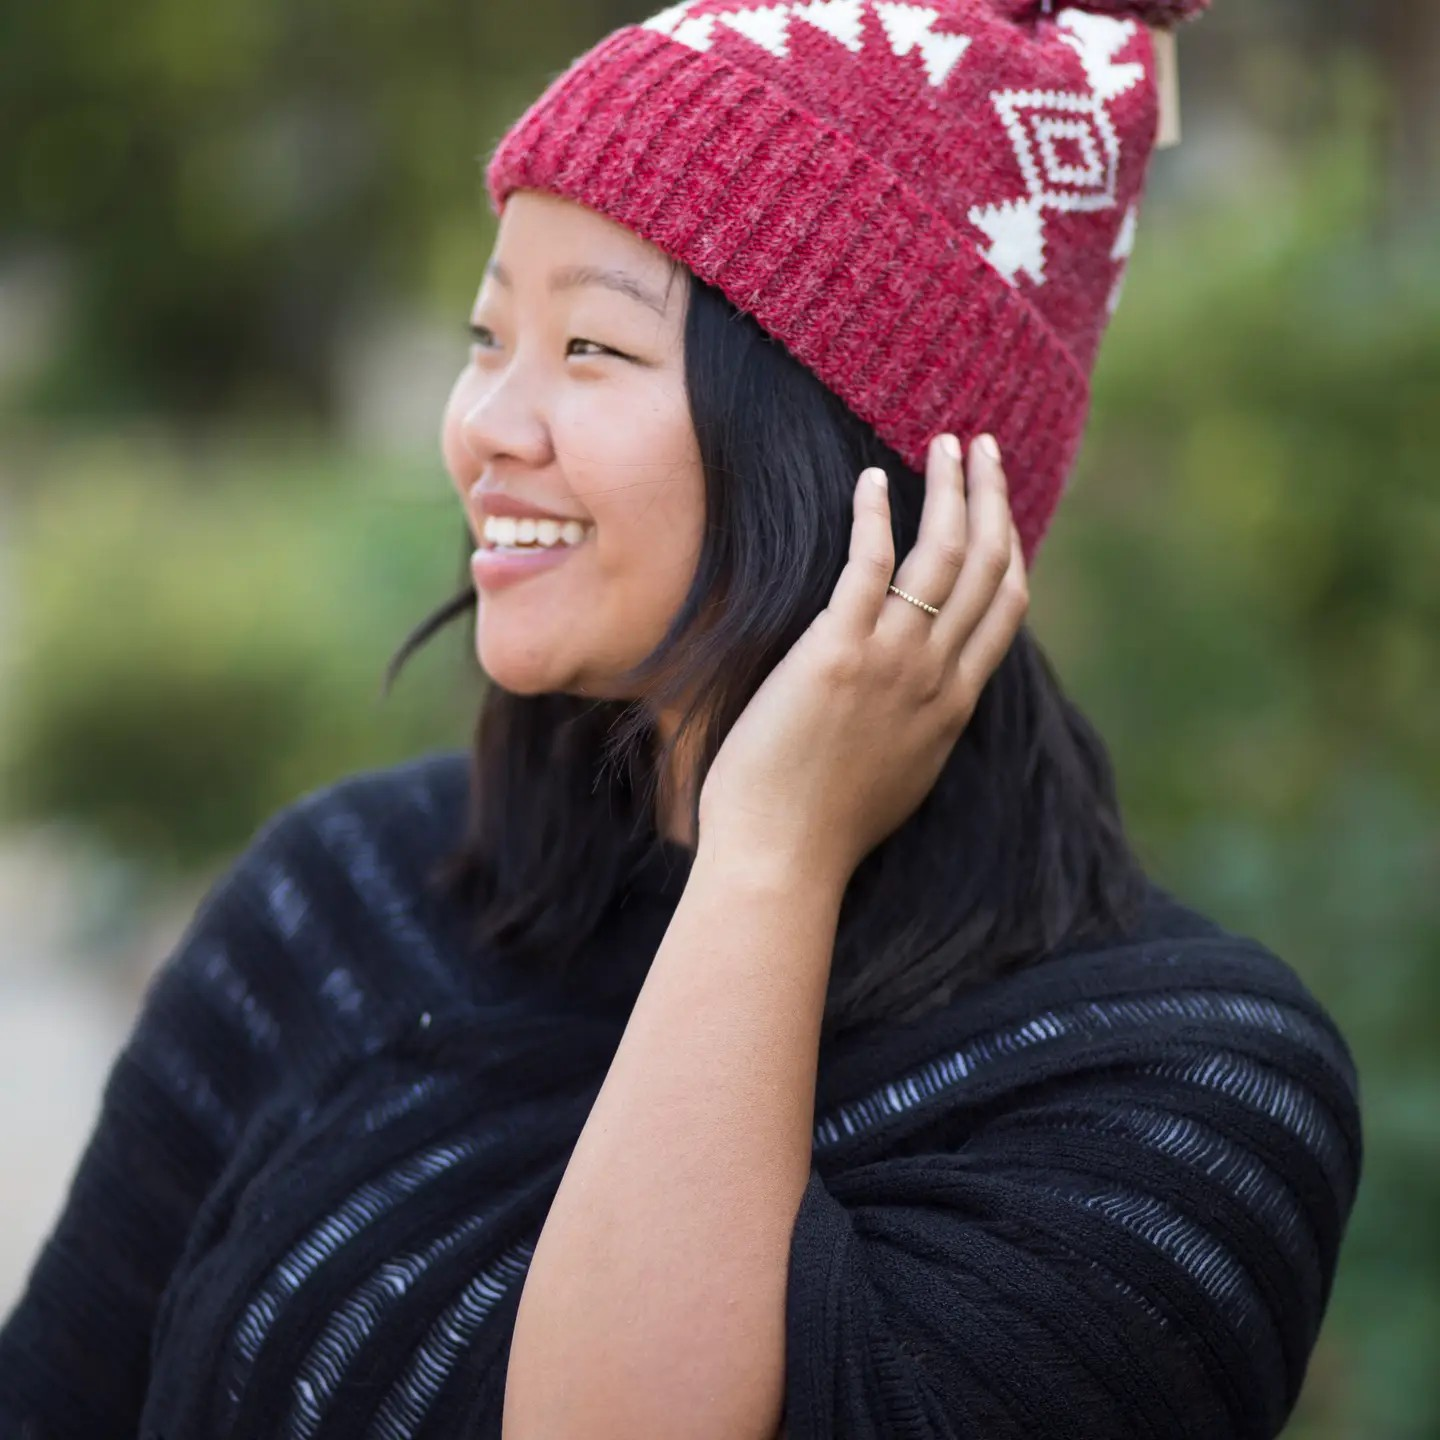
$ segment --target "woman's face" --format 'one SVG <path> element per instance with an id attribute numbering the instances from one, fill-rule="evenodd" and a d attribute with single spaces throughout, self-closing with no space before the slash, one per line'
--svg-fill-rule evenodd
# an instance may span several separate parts
<path id="1" fill-rule="evenodd" d="M 442 432 L 443 455 L 483 559 L 477 564 L 477 656 L 485 672 L 502 688 L 518 694 L 561 692 L 624 700 L 614 678 L 653 651 L 687 592 L 698 560 L 705 517 L 704 478 L 685 387 L 683 344 L 688 287 L 678 279 L 670 286 L 670 262 L 662 251 L 601 215 L 550 194 L 520 190 L 509 197 L 471 319 L 480 329 L 446 407 Z M 548 512 L 586 527 L 579 545 L 532 559 L 500 560 L 485 537 L 487 504 L 498 497 L 516 502 L 521 513 Z M 499 580 L 488 563 L 527 567 L 519 578 Z"/>

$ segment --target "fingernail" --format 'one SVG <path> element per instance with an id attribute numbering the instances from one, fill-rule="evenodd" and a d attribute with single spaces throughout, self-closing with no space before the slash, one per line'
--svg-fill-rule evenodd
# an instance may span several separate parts
<path id="1" fill-rule="evenodd" d="M 885 471 L 879 468 L 868 471 L 870 478 L 879 488 L 883 489 L 887 488 L 888 478 Z"/>
<path id="2" fill-rule="evenodd" d="M 947 434 L 942 435 L 940 442 L 942 450 L 951 459 L 957 461 L 961 458 L 961 449 L 957 438 L 952 434 Z"/>
<path id="3" fill-rule="evenodd" d="M 1001 452 L 998 443 L 993 435 L 987 433 L 979 438 L 978 445 L 982 452 L 989 458 L 998 463 L 1001 458 Z"/>

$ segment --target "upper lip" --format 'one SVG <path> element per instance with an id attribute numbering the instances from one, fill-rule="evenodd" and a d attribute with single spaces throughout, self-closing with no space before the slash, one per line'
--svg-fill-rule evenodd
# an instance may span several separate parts
<path id="1" fill-rule="evenodd" d="M 585 524 L 576 517 L 557 513 L 535 503 L 512 496 L 502 492 L 477 490 L 473 493 L 481 521 L 491 516 L 521 518 L 552 519 L 561 523 L 573 520 Z"/>

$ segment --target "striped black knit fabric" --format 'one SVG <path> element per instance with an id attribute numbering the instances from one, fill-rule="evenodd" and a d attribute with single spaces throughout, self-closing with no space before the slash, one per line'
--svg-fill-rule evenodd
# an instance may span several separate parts
<path id="1" fill-rule="evenodd" d="M 687 875 L 687 853 L 668 846 L 616 896 L 583 988 L 548 992 L 467 955 L 460 918 L 422 884 L 423 869 L 459 835 L 466 795 L 465 757 L 452 753 L 354 777 L 288 806 L 215 885 L 154 983 L 105 1091 L 103 1107 L 58 1223 L 0 1337 L 0 1435 L 38 1440 L 322 1440 L 498 1437 L 509 1339 L 526 1267 L 549 1205 Z M 1326 1305 L 1362 1159 L 1353 1059 L 1334 1024 L 1288 966 L 1255 941 L 1228 933 L 1157 888 L 1142 928 L 1111 947 L 1061 954 L 969 992 L 915 1024 L 883 1028 L 821 1050 L 811 1179 L 795 1220 L 788 1276 L 786 1428 L 789 1440 L 1274 1437 L 1293 1407 Z"/>

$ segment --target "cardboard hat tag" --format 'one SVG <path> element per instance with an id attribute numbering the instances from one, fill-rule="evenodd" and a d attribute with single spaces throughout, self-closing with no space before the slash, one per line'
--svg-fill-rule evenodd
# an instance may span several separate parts
<path id="1" fill-rule="evenodd" d="M 1158 128 L 1155 148 L 1168 148 L 1179 144 L 1181 137 L 1178 63 L 1175 33 L 1171 30 L 1149 27 L 1153 44 L 1159 112 Z"/>

